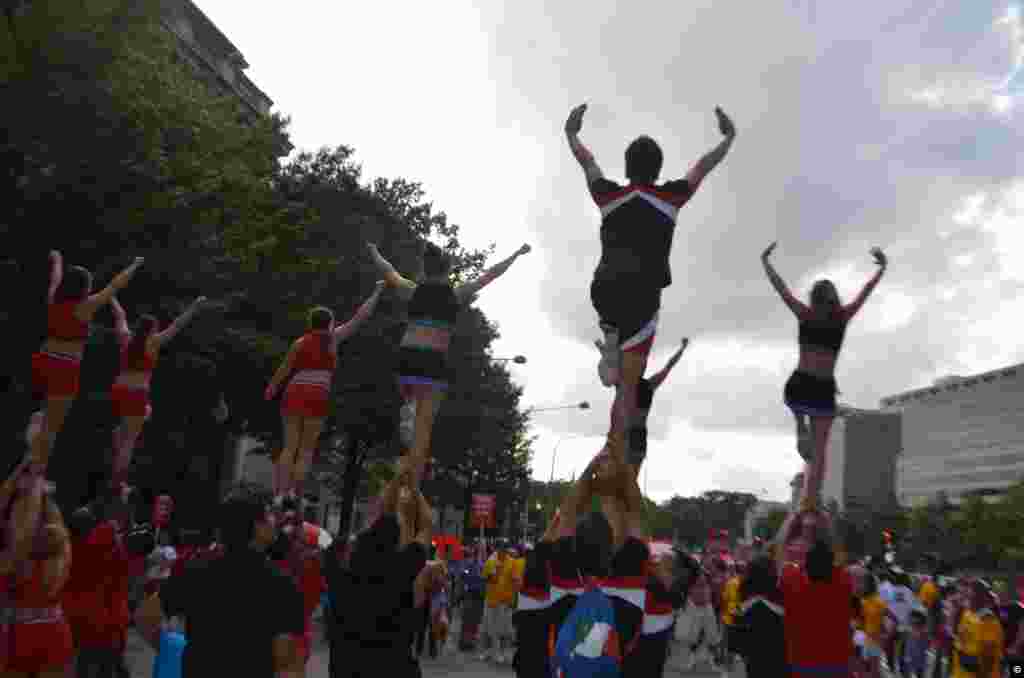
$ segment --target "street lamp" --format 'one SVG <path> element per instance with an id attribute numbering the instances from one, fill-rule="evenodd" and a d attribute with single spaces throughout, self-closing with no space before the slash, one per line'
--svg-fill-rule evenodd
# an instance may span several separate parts
<path id="1" fill-rule="evenodd" d="M 511 358 L 490 358 L 494 362 L 512 362 L 518 364 L 523 364 L 527 363 L 527 357 L 520 355 L 518 355 Z"/>
<path id="2" fill-rule="evenodd" d="M 525 412 L 530 413 L 546 411 L 551 411 L 573 409 L 585 410 L 590 409 L 590 404 L 586 400 L 577 404 L 539 408 L 528 408 Z"/>

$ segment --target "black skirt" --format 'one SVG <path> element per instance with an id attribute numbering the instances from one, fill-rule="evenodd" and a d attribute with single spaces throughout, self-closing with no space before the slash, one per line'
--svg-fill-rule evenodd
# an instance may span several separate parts
<path id="1" fill-rule="evenodd" d="M 627 279 L 623 279 L 612 282 L 595 278 L 592 283 L 590 291 L 593 306 L 599 317 L 600 322 L 618 329 L 620 343 L 624 343 L 645 328 L 656 315 L 660 308 L 661 288 L 643 285 Z"/>
<path id="2" fill-rule="evenodd" d="M 799 371 L 795 371 L 786 383 L 784 391 L 784 400 L 786 405 L 797 414 L 811 416 L 835 416 L 837 408 L 836 395 L 838 391 L 836 380 L 830 377 L 826 378 Z"/>

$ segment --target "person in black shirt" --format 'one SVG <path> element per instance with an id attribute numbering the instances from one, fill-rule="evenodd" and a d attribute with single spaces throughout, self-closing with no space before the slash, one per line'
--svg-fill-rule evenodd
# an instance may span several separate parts
<path id="1" fill-rule="evenodd" d="M 421 622 L 428 591 L 440 584 L 445 576 L 443 564 L 427 565 L 428 547 L 431 541 L 431 509 L 414 485 L 413 462 L 407 455 L 400 461 L 399 472 L 383 491 L 381 514 L 370 527 L 357 536 L 347 568 L 342 572 L 332 597 L 338 602 L 334 609 L 339 656 L 345 658 L 332 678 L 360 678 L 364 677 L 415 678 L 420 675 L 418 660 L 412 653 L 413 634 Z"/>
<path id="2" fill-rule="evenodd" d="M 182 660 L 182 678 L 215 675 L 227 670 L 234 675 L 254 677 L 301 676 L 305 670 L 294 640 L 303 633 L 305 624 L 302 598 L 293 581 L 268 560 L 264 550 L 276 540 L 276 521 L 271 509 L 271 497 L 249 488 L 239 488 L 228 494 L 221 506 L 221 538 L 224 548 L 223 557 L 192 562 L 180 575 L 169 578 L 159 590 L 143 602 L 136 614 L 136 623 L 150 641 L 158 640 L 164 620 L 176 616 L 184 617 L 188 642 Z"/>
<path id="3" fill-rule="evenodd" d="M 762 555 L 752 562 L 741 584 L 740 595 L 742 601 L 733 630 L 733 648 L 743 657 L 747 675 L 751 678 L 783 678 L 788 675 L 785 652 L 784 613 L 782 594 L 778 586 L 779 577 L 775 562 L 770 556 Z"/>
<path id="4" fill-rule="evenodd" d="M 593 581 L 610 597 L 615 613 L 615 630 L 619 637 L 625 661 L 623 669 L 629 668 L 629 654 L 636 646 L 642 627 L 650 550 L 642 538 L 642 498 L 630 468 L 603 452 L 592 460 L 562 505 L 544 536 L 527 561 L 517 609 L 513 618 L 517 633 L 518 649 L 515 666 L 518 677 L 550 675 L 551 641 L 570 614 L 587 581 Z M 621 487 L 622 510 L 609 517 L 596 510 L 577 518 L 580 512 L 591 504 L 597 474 L 609 481 L 607 487 Z"/>
<path id="5" fill-rule="evenodd" d="M 594 157 L 578 138 L 586 108 L 586 104 L 574 108 L 566 121 L 565 130 L 571 150 L 583 169 L 589 190 L 602 214 L 601 238 L 602 254 L 591 284 L 591 300 L 598 315 L 606 347 L 618 347 L 622 352 L 606 355 L 607 378 L 601 377 L 606 385 L 621 384 L 620 398 L 627 426 L 617 436 L 617 448 L 629 449 L 632 455 L 645 435 L 644 427 L 637 419 L 638 384 L 646 368 L 647 359 L 656 331 L 662 290 L 671 284 L 669 258 L 678 211 L 688 202 L 703 180 L 725 158 L 737 133 L 733 124 L 720 108 L 715 108 L 719 129 L 726 138 L 699 160 L 684 178 L 656 185 L 663 163 L 663 152 L 653 139 L 643 135 L 632 142 L 625 152 L 626 174 L 630 184 L 624 187 L 605 178 Z M 631 465 L 640 466 L 637 461 L 630 459 Z"/>

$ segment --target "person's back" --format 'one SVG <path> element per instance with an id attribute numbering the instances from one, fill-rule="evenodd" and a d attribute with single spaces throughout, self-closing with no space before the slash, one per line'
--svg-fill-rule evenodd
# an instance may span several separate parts
<path id="1" fill-rule="evenodd" d="M 238 675 L 257 676 L 274 676 L 273 639 L 279 635 L 302 635 L 305 624 L 302 598 L 291 579 L 259 552 L 227 552 L 223 557 L 207 560 L 192 560 L 181 575 L 167 580 L 161 590 L 160 597 L 167 616 L 183 616 L 188 642 L 182 659 L 183 677 L 206 675 L 219 667 L 224 657 L 230 657 L 233 669 Z"/>
<path id="2" fill-rule="evenodd" d="M 850 659 L 853 654 L 853 642 L 851 634 L 853 583 L 845 568 L 833 567 L 833 552 L 826 542 L 818 540 L 808 553 L 806 568 L 790 565 L 785 567 L 781 581 L 785 608 L 785 626 L 787 658 L 794 676 L 807 675 L 823 676 L 834 675 L 848 676 Z"/>

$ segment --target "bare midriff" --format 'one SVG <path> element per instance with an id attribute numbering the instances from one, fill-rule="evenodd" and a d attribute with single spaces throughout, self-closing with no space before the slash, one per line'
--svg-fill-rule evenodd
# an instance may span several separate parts
<path id="1" fill-rule="evenodd" d="M 838 355 L 830 349 L 808 345 L 801 345 L 798 371 L 817 376 L 827 378 L 833 378 Z"/>
<path id="2" fill-rule="evenodd" d="M 149 389 L 152 373 L 141 371 L 127 371 L 118 375 L 116 382 L 121 385 L 139 389 Z"/>
<path id="3" fill-rule="evenodd" d="M 410 323 L 406 330 L 401 342 L 401 346 L 430 349 L 437 351 L 447 351 L 451 340 L 451 330 L 447 329 Z"/>
<path id="4" fill-rule="evenodd" d="M 83 355 L 85 347 L 85 342 L 80 340 L 67 340 L 50 337 L 46 339 L 42 347 L 43 352 L 64 354 L 74 356 L 80 360 Z"/>

